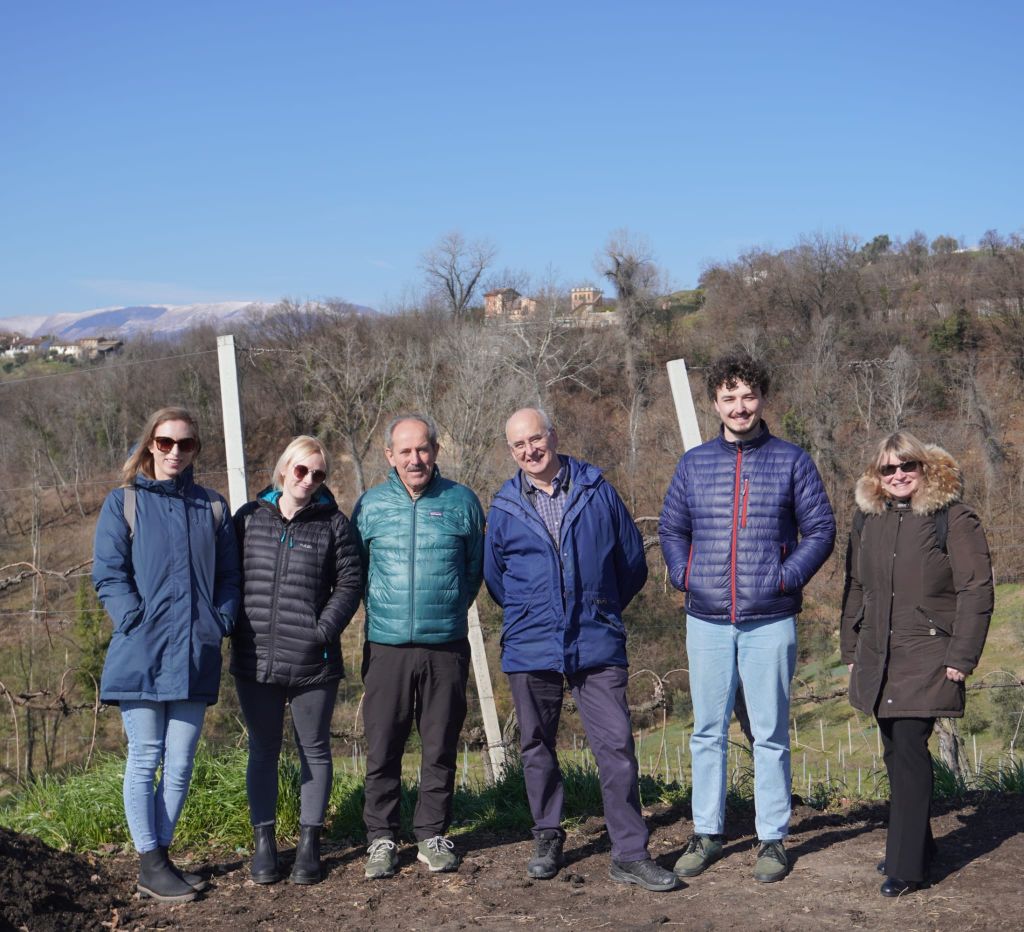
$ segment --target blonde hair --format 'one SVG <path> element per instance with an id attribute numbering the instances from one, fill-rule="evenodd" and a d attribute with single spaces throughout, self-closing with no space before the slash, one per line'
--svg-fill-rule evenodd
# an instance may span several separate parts
<path id="1" fill-rule="evenodd" d="M 880 477 L 880 467 L 886 464 L 890 456 L 894 456 L 901 462 L 916 460 L 921 463 L 922 473 L 927 471 L 932 458 L 927 446 L 908 431 L 897 431 L 884 438 L 879 444 L 876 456 L 868 468 L 867 473 L 876 479 Z"/>
<path id="2" fill-rule="evenodd" d="M 281 479 L 292 462 L 318 452 L 324 460 L 324 470 L 329 477 L 330 469 L 330 462 L 328 454 L 322 443 L 315 437 L 308 435 L 299 435 L 288 444 L 280 456 L 274 468 L 272 480 L 273 489 L 280 491 L 283 487 Z"/>
<path id="3" fill-rule="evenodd" d="M 141 472 L 146 478 L 155 479 L 153 456 L 150 446 L 160 425 L 170 421 L 182 421 L 187 423 L 196 442 L 195 457 L 201 451 L 201 442 L 198 425 L 192 414 L 186 408 L 175 406 L 168 406 L 155 411 L 147 420 L 132 451 L 122 467 L 122 485 L 127 488 L 133 485 L 137 476 Z"/>

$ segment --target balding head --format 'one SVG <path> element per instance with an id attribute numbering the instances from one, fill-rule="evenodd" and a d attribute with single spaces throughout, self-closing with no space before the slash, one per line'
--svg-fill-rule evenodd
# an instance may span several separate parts
<path id="1" fill-rule="evenodd" d="M 557 434 L 547 415 L 540 409 L 530 407 L 517 410 L 506 422 L 506 438 L 514 460 L 530 478 L 544 485 L 550 484 L 561 467 L 561 461 L 557 454 L 558 439 Z"/>

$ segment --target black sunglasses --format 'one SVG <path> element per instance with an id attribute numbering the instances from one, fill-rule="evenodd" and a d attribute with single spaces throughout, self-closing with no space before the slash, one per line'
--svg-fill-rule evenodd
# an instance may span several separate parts
<path id="1" fill-rule="evenodd" d="M 324 482 L 327 475 L 325 471 L 318 469 L 312 469 L 302 464 L 297 464 L 293 466 L 293 472 L 296 479 L 300 481 L 304 479 L 309 473 L 314 483 L 318 484 Z"/>
<path id="2" fill-rule="evenodd" d="M 176 445 L 180 452 L 184 454 L 194 453 L 197 450 L 199 445 L 197 439 L 190 437 L 178 439 L 162 436 L 154 436 L 153 441 L 157 448 L 162 454 L 169 454 Z"/>
<path id="3" fill-rule="evenodd" d="M 920 461 L 914 460 L 910 460 L 896 464 L 887 464 L 879 467 L 879 472 L 882 477 L 891 477 L 899 470 L 906 474 L 915 473 L 919 470 L 921 465 Z"/>

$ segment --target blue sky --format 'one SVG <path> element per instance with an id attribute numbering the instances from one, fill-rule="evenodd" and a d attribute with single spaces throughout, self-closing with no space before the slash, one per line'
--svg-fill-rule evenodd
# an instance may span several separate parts
<path id="1" fill-rule="evenodd" d="M 593 278 L 594 258 L 610 233 L 623 227 L 646 237 L 674 287 L 693 287 L 703 265 L 757 246 L 784 248 L 802 234 L 845 232 L 859 237 L 951 234 L 973 243 L 990 227 L 1007 233 L 1024 228 L 1024 85 L 1020 55 L 1024 8 L 1019 2 L 753 3 L 623 2 L 222 2 L 35 2 L 5 4 L 0 27 L 0 316 L 82 310 L 113 304 L 334 297 L 385 308 L 421 287 L 420 254 L 449 229 L 494 242 L 498 264 L 544 276 L 549 266 L 566 285 Z"/>

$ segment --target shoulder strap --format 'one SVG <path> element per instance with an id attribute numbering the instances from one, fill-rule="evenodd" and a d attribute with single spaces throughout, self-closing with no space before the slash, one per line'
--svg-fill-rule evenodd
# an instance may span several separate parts
<path id="1" fill-rule="evenodd" d="M 211 506 L 215 533 L 219 528 L 222 521 L 224 511 L 223 507 L 223 503 L 219 496 L 215 497 L 207 487 L 199 486 Z"/>
<path id="2" fill-rule="evenodd" d="M 948 526 L 948 506 L 935 513 L 935 533 L 936 539 L 943 553 L 948 553 L 947 548 Z"/>
<path id="3" fill-rule="evenodd" d="M 857 508 L 854 513 L 852 525 L 853 529 L 859 534 L 861 534 L 863 530 L 866 518 L 865 513 L 859 508 Z"/>
<path id="4" fill-rule="evenodd" d="M 133 486 L 128 486 L 124 490 L 123 515 L 129 531 L 129 539 L 131 542 L 134 538 L 136 511 L 136 488 Z"/>

